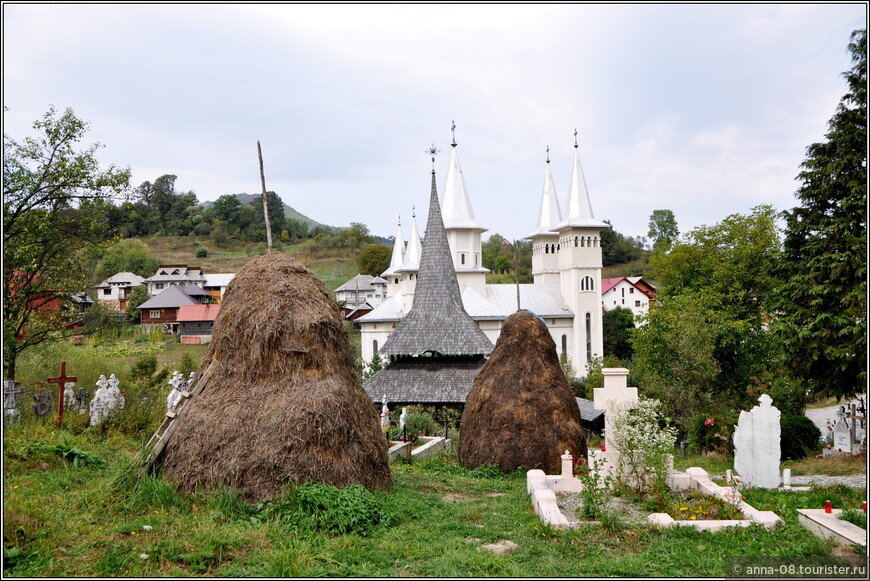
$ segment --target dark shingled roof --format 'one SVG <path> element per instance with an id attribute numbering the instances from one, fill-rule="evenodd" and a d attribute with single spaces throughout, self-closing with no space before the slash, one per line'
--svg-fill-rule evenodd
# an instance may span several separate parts
<path id="1" fill-rule="evenodd" d="M 481 356 L 473 357 L 402 357 L 391 363 L 363 384 L 364 389 L 374 402 L 380 402 L 384 396 L 392 404 L 415 403 L 430 404 L 464 403 L 472 387 L 473 381 L 485 363 L 485 358 Z"/>
<path id="2" fill-rule="evenodd" d="M 436 188 L 435 176 L 433 170 L 429 212 L 413 304 L 411 309 L 379 351 L 382 355 L 419 355 L 430 352 L 446 355 L 483 355 L 493 352 L 493 344 L 464 309 L 445 231 Z"/>
<path id="3" fill-rule="evenodd" d="M 576 398 L 581 414 L 581 416 L 584 421 L 593 422 L 603 414 L 605 413 L 604 410 L 594 408 L 594 401 L 578 397 Z"/>

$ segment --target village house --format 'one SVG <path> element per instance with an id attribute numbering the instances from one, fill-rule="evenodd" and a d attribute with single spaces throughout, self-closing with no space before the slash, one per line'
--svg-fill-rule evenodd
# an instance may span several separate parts
<path id="1" fill-rule="evenodd" d="M 190 267 L 186 265 L 161 265 L 153 276 L 143 279 L 148 295 L 153 297 L 171 286 L 194 286 L 203 287 L 205 280 L 200 267 Z"/>
<path id="2" fill-rule="evenodd" d="M 602 307 L 606 310 L 611 310 L 620 307 L 631 310 L 636 319 L 647 314 L 649 309 L 649 303 L 655 300 L 656 295 L 654 287 L 642 277 L 617 277 L 602 280 Z"/>
<path id="3" fill-rule="evenodd" d="M 179 325 L 179 333 L 182 344 L 208 344 L 211 340 L 214 322 L 220 310 L 220 304 L 196 304 L 194 305 L 183 305 L 179 307 L 176 319 Z"/>
<path id="4" fill-rule="evenodd" d="M 202 274 L 203 278 L 202 288 L 212 296 L 216 303 L 220 304 L 229 284 L 235 276 L 235 273 L 219 273 L 215 274 Z"/>
<path id="5" fill-rule="evenodd" d="M 144 285 L 145 278 L 130 272 L 119 272 L 96 285 L 96 298 L 104 306 L 123 312 L 126 308 L 128 298 L 133 288 Z"/>
<path id="6" fill-rule="evenodd" d="M 186 286 L 170 285 L 168 288 L 143 303 L 137 307 L 140 312 L 140 324 L 147 326 L 161 325 L 165 333 L 177 334 L 179 330 L 178 311 L 183 305 L 204 305 L 210 303 L 211 297 L 208 293 L 197 286 Z"/>
<path id="7" fill-rule="evenodd" d="M 594 217 L 575 137 L 575 151 L 568 196 L 568 211 L 565 217 L 561 213 L 548 158 L 536 229 L 528 236 L 533 246 L 532 267 L 534 279 L 532 284 L 487 284 L 485 277 L 488 270 L 482 266 L 481 234 L 487 231 L 475 218 L 454 142 L 443 193 L 440 197 L 444 228 L 450 250 L 450 256 L 459 285 L 464 309 L 493 344 L 498 340 L 504 320 L 519 309 L 530 310 L 544 320 L 560 354 L 582 375 L 592 358 L 603 355 L 601 254 L 600 231 L 611 226 Z M 422 244 L 413 217 L 411 235 L 406 247 L 403 242 L 399 225 L 390 266 L 381 276 L 387 281 L 387 300 L 360 319 L 362 359 L 368 363 L 386 342 L 413 304 Z"/>

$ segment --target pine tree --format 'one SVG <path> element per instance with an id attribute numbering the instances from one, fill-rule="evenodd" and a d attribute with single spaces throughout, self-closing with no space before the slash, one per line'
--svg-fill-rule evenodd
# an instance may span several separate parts
<path id="1" fill-rule="evenodd" d="M 867 58 L 866 29 L 853 31 L 849 47 L 853 63 L 851 70 L 843 73 L 850 90 L 841 100 L 829 124 L 824 141 L 810 145 L 799 176 L 801 185 L 796 193 L 801 205 L 784 213 L 786 224 L 781 275 L 786 282 L 779 289 L 772 310 L 776 319 L 771 327 L 782 342 L 786 363 L 797 378 L 806 382 L 813 395 L 847 397 L 866 389 L 866 227 L 867 219 L 866 64 Z"/>

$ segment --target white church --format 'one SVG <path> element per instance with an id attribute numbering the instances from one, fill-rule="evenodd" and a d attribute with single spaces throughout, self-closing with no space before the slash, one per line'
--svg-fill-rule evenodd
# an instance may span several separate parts
<path id="1" fill-rule="evenodd" d="M 488 230 L 476 220 L 459 161 L 456 141 L 452 143 L 451 158 L 440 201 L 444 224 L 465 310 L 494 345 L 499 337 L 504 320 L 520 308 L 532 312 L 545 321 L 560 355 L 564 354 L 579 375 L 585 375 L 587 362 L 603 354 L 600 231 L 611 226 L 594 217 L 581 164 L 575 132 L 575 150 L 569 190 L 567 215 L 561 213 L 548 158 L 537 223 L 529 237 L 533 246 L 533 284 L 486 284 L 487 270 L 482 265 L 481 235 Z M 411 217 L 411 236 L 405 244 L 400 223 L 397 229 L 390 267 L 380 276 L 387 281 L 387 299 L 369 313 L 359 318 L 363 361 L 370 362 L 412 306 L 422 246 L 415 215 Z"/>

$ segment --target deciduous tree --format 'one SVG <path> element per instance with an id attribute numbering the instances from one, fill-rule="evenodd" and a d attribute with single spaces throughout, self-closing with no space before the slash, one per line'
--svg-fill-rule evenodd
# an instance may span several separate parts
<path id="1" fill-rule="evenodd" d="M 7 378 L 14 378 L 16 358 L 22 351 L 51 337 L 62 328 L 61 309 L 57 308 L 70 294 L 88 288 L 88 272 L 82 265 L 84 247 L 105 241 L 112 234 L 105 221 L 107 206 L 104 202 L 128 188 L 130 171 L 112 166 L 101 169 L 95 156 L 99 143 L 77 150 L 89 124 L 77 118 L 70 108 L 61 113 L 52 107 L 34 126 L 37 135 L 18 142 L 4 134 L 3 184 L 4 366 Z"/>

